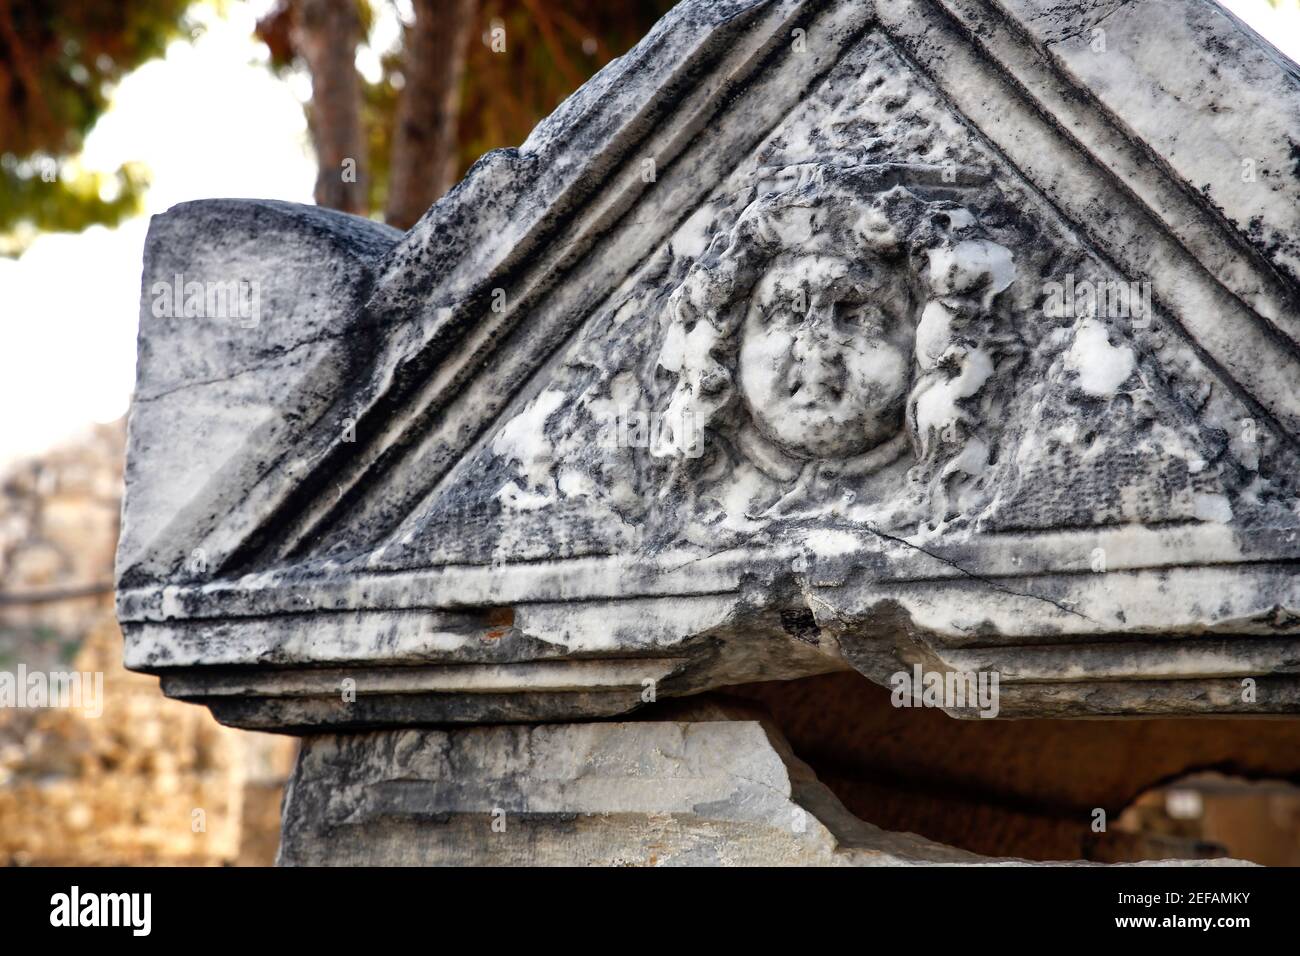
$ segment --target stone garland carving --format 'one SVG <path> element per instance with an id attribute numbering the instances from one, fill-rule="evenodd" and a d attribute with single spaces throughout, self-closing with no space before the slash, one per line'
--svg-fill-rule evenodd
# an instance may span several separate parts
<path id="1" fill-rule="evenodd" d="M 781 488 L 775 500 L 755 500 L 747 519 L 768 519 L 798 510 L 841 508 L 863 517 L 905 498 L 922 510 L 915 518 L 940 522 L 969 507 L 964 487 L 987 467 L 997 425 L 968 410 L 969 400 L 1014 369 L 1025 352 L 1014 323 L 996 301 L 1016 276 L 1011 250 L 984 237 L 975 213 L 956 200 L 982 177 L 971 171 L 894 164 L 842 169 L 814 165 L 793 169 L 791 187 L 762 195 L 748 206 L 730 231 L 716 237 L 669 299 L 667 326 L 656 360 L 659 410 L 664 422 L 652 451 L 666 471 L 663 495 L 690 499 L 692 511 L 745 461 Z M 912 493 L 854 507 L 855 481 L 902 460 L 908 464 Z"/>
<path id="2" fill-rule="evenodd" d="M 1224 415 L 1197 414 L 1211 390 L 1189 402 L 1147 360 L 1157 352 L 1171 363 L 1180 347 L 1155 315 L 1134 329 L 1084 314 L 1056 315 L 1045 304 L 1052 282 L 1073 275 L 1108 277 L 1077 248 L 1046 233 L 981 169 L 900 163 L 842 166 L 820 162 L 763 168 L 743 194 L 719 195 L 711 221 L 699 215 L 587 332 L 546 389 L 496 435 L 485 468 L 504 479 L 488 487 L 507 517 L 493 534 L 494 556 L 672 550 L 683 545 L 715 551 L 811 527 L 867 526 L 917 541 L 966 532 L 1231 516 L 1214 445 Z M 554 534 L 556 509 L 571 511 L 562 540 Z M 1085 495 L 1061 495 L 1062 482 L 1088 489 Z"/>

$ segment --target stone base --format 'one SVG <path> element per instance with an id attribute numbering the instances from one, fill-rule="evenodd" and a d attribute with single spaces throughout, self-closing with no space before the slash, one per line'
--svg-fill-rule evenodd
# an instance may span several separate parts
<path id="1" fill-rule="evenodd" d="M 758 721 L 715 721 L 513 725 L 449 731 L 413 730 L 307 738 L 286 797 L 280 865 L 797 865 L 977 862 L 983 858 L 908 834 L 891 834 L 854 818 L 796 757 Z"/>
<path id="2" fill-rule="evenodd" d="M 774 731 L 755 719 L 478 727 L 451 731 L 411 730 L 307 738 L 285 799 L 280 865 L 876 865 L 1018 863 L 1023 861 L 983 857 L 908 834 L 884 831 L 853 816 Z"/>

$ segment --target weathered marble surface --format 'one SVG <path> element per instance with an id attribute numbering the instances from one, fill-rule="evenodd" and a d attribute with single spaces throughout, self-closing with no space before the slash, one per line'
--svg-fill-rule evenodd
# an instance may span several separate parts
<path id="1" fill-rule="evenodd" d="M 1002 716 L 1299 712 L 1300 405 L 1296 258 L 1300 81 L 1295 67 L 1210 2 L 1048 3 L 1035 0 L 894 0 L 890 3 L 686 0 L 639 45 L 568 99 L 519 149 L 491 153 L 406 235 L 349 217 L 272 203 L 190 203 L 155 219 L 145 257 L 139 368 L 118 574 L 128 663 L 235 725 L 284 730 L 571 719 L 628 713 L 651 698 L 855 668 L 880 684 L 906 668 L 999 673 Z M 154 316 L 152 285 L 176 276 L 260 283 L 261 322 Z M 1140 315 L 1054 308 L 1056 288 L 1144 289 Z"/>
<path id="2" fill-rule="evenodd" d="M 279 865 L 443 866 L 467 865 L 766 866 L 1015 865 L 1025 861 L 983 857 L 904 833 L 887 832 L 855 818 L 790 750 L 783 737 L 757 720 L 715 720 L 479 727 L 445 731 L 412 729 L 306 738 L 285 802 Z M 1162 865 L 1240 866 L 1233 860 L 1194 861 L 1169 860 Z"/>
<path id="3" fill-rule="evenodd" d="M 923 862 L 977 862 L 981 858 L 909 835 L 888 833 L 854 819 L 787 748 L 771 740 L 758 722 L 601 723 L 475 728 L 449 732 L 410 730 L 308 738 L 286 798 L 280 865 L 881 865 Z"/>

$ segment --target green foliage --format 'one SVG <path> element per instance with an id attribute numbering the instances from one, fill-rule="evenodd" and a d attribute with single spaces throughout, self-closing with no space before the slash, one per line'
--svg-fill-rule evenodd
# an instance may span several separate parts
<path id="1" fill-rule="evenodd" d="M 140 211 L 148 173 L 136 163 L 111 171 L 85 171 L 77 159 L 87 134 L 108 107 L 115 84 L 142 63 L 164 54 L 168 43 L 196 32 L 196 26 L 185 14 L 192 0 L 0 0 L 0 255 L 18 255 L 42 231 L 78 231 L 96 224 L 112 225 Z M 535 124 L 609 60 L 631 47 L 672 4 L 674 0 L 632 0 L 617 4 L 594 4 L 586 0 L 481 0 L 468 52 L 460 115 L 459 162 L 461 174 L 486 150 L 522 143 Z M 382 209 L 387 191 L 393 126 L 400 86 L 401 52 L 385 54 L 381 80 L 364 84 L 363 112 L 369 143 L 371 209 Z M 259 25 L 258 33 L 270 50 L 272 68 L 280 72 L 293 64 L 287 2 Z M 366 30 L 381 0 L 356 0 Z M 505 50 L 492 48 L 493 28 L 504 28 Z"/>
<path id="2" fill-rule="evenodd" d="M 138 65 L 163 54 L 170 40 L 189 35 L 195 26 L 184 15 L 192 0 L 119 0 L 110 3 L 81 0 L 0 0 L 0 169 L 0 254 L 17 255 L 40 230 L 78 231 L 94 224 L 113 224 L 139 211 L 146 177 L 141 167 L 129 164 L 109 173 L 82 170 L 76 160 L 86 135 L 107 108 L 115 85 Z"/>
<path id="3" fill-rule="evenodd" d="M 401 70 L 401 52 L 390 52 L 382 57 L 383 76 L 377 83 L 362 81 L 362 120 L 366 129 L 369 167 L 369 202 L 371 210 L 383 210 L 388 192 L 392 146 L 399 93 L 391 78 Z"/>
<path id="4" fill-rule="evenodd" d="M 46 155 L 33 160 L 19 160 L 11 153 L 0 155 L 0 255 L 18 256 L 40 232 L 77 232 L 96 224 L 112 225 L 141 211 L 143 193 L 148 183 L 147 172 L 140 163 L 128 163 L 109 173 L 83 170 L 75 161 L 56 162 Z"/>

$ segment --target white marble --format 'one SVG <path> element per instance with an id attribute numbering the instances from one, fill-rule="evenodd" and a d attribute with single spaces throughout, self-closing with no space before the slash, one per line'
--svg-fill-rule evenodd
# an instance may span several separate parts
<path id="1" fill-rule="evenodd" d="M 856 669 L 883 686 L 901 669 L 998 672 L 1001 717 L 1299 712 L 1300 361 L 1294 216 L 1299 206 L 1300 81 L 1296 68 L 1213 4 L 1137 0 L 1132 3 L 687 1 L 547 118 L 520 148 L 489 154 L 407 234 L 312 208 L 238 201 L 186 204 L 154 220 L 145 259 L 139 363 L 118 574 L 129 667 L 161 674 L 168 693 L 207 704 L 229 724 L 298 732 L 414 724 L 568 720 L 620 714 L 727 684 Z M 203 283 L 257 282 L 259 316 L 156 316 L 150 289 L 176 276 Z"/>

